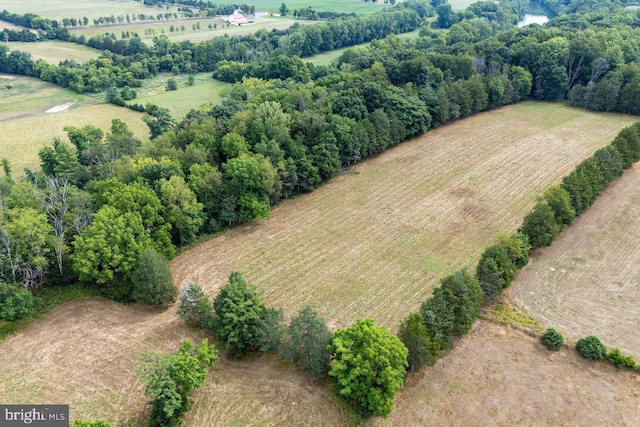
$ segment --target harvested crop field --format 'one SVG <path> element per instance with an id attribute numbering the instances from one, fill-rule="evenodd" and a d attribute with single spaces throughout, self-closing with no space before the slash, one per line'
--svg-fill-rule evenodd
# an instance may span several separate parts
<path id="1" fill-rule="evenodd" d="M 418 308 L 442 277 L 460 267 L 474 268 L 477 258 L 498 232 L 516 229 L 541 192 L 549 185 L 556 183 L 583 159 L 610 142 L 620 129 L 634 121 L 628 116 L 596 114 L 555 104 L 529 102 L 504 108 L 472 117 L 430 132 L 424 136 L 402 144 L 375 158 L 360 164 L 311 194 L 283 204 L 272 212 L 271 219 L 237 228 L 184 253 L 171 263 L 177 283 L 198 282 L 212 297 L 234 269 L 241 272 L 262 291 L 268 304 L 283 308 L 286 314 L 294 313 L 307 302 L 318 308 L 333 328 L 346 327 L 359 317 L 370 317 L 394 330 L 407 313 Z"/>
<path id="2" fill-rule="evenodd" d="M 160 311 L 136 305 L 129 307 L 108 300 L 96 299 L 69 302 L 56 307 L 43 317 L 0 345 L 0 402 L 70 404 L 70 418 L 88 420 L 101 419 L 108 420 L 116 426 L 145 426 L 148 407 L 144 391 L 133 370 L 136 357 L 141 352 L 152 350 L 176 353 L 183 339 L 198 341 L 203 337 L 186 327 L 174 314 L 174 309 Z M 240 360 L 222 358 L 211 372 L 203 388 L 193 393 L 195 401 L 184 426 L 221 426 L 257 424 L 262 420 L 269 420 L 270 425 L 346 425 L 349 419 L 343 412 L 326 385 L 316 383 L 307 376 L 288 365 L 256 356 Z"/>
<path id="3" fill-rule="evenodd" d="M 564 347 L 558 352 L 550 351 L 536 339 L 510 328 L 479 320 L 475 325 L 471 333 L 457 341 L 451 353 L 439 360 L 435 365 L 409 377 L 396 397 L 395 409 L 388 420 L 373 420 L 369 426 L 498 426 L 636 426 L 640 424 L 640 376 L 630 371 L 619 371 L 609 364 L 589 361 L 579 356 L 575 350 Z"/>
<path id="4" fill-rule="evenodd" d="M 638 425 L 640 421 L 640 377 L 627 371 L 619 372 L 608 364 L 589 362 L 567 348 L 557 352 L 549 352 L 538 340 L 506 326 L 479 320 L 470 334 L 458 340 L 452 351 L 433 366 L 410 377 L 396 398 L 395 410 L 388 420 L 373 419 L 367 425 L 439 426 L 452 425 L 526 425 Z M 182 339 L 200 340 L 201 336 L 185 327 L 173 314 L 172 309 L 162 312 L 138 306 L 127 307 L 101 298 L 66 303 L 55 308 L 43 318 L 1 344 L 0 402 L 70 404 L 71 419 L 106 419 L 116 426 L 139 426 L 144 424 L 148 408 L 143 388 L 133 372 L 135 358 L 141 351 L 152 350 L 176 352 Z M 328 385 L 314 380 L 290 366 L 255 355 L 241 360 L 222 358 L 210 373 L 202 389 L 195 391 L 193 406 L 184 419 L 184 425 L 192 427 L 262 425 L 269 426 L 315 425 L 350 426 L 358 425 L 336 402 Z"/>
<path id="5" fill-rule="evenodd" d="M 394 329 L 406 313 L 417 308 L 442 276 L 460 266 L 470 266 L 498 231 L 515 229 L 543 189 L 555 182 L 596 149 L 609 143 L 618 130 L 634 121 L 626 116 L 595 114 L 554 104 L 526 103 L 479 115 L 441 128 L 357 166 L 315 192 L 283 204 L 272 213 L 272 219 L 240 227 L 182 254 L 171 264 L 179 284 L 194 279 L 212 296 L 233 269 L 241 271 L 263 291 L 268 304 L 282 307 L 290 315 L 304 302 L 315 304 L 333 328 L 345 326 L 358 317 L 369 316 Z M 572 424 L 575 415 L 599 416 L 616 424 L 639 423 L 637 378 L 618 373 L 605 364 L 589 364 L 575 358 L 573 352 L 547 353 L 532 338 L 496 325 L 498 339 L 490 339 L 492 324 L 480 322 L 474 333 L 462 339 L 452 352 L 423 374 L 411 378 L 398 398 L 396 425 L 426 424 L 449 425 L 472 419 L 468 407 L 487 411 L 486 420 L 497 410 L 498 420 L 522 419 L 526 425 L 540 423 L 538 415 L 522 402 L 528 401 L 547 418 L 542 423 Z M 148 409 L 142 387 L 132 370 L 137 355 L 146 350 L 177 351 L 183 338 L 200 339 L 199 333 L 188 329 L 174 315 L 175 307 L 161 312 L 135 305 L 125 306 L 98 298 L 62 304 L 0 345 L 0 401 L 22 403 L 69 403 L 72 419 L 105 419 L 117 426 L 140 426 Z M 278 361 L 253 356 L 241 361 L 222 359 L 211 372 L 203 388 L 194 393 L 194 403 L 184 422 L 186 426 L 278 425 L 354 425 L 325 383 L 314 384 L 309 377 Z M 428 407 L 430 387 L 455 400 L 455 407 L 443 401 Z M 540 387 L 540 375 L 563 379 L 551 393 Z"/>
<path id="6" fill-rule="evenodd" d="M 617 347 L 640 358 L 640 312 L 637 305 L 640 300 L 640 244 L 640 192 L 640 169 L 637 164 L 620 178 L 612 183 L 609 189 L 548 248 L 539 252 L 532 263 L 519 274 L 513 286 L 514 299 L 523 310 L 547 326 L 553 326 L 565 334 L 575 339 L 588 335 L 598 335 L 608 347 Z"/>

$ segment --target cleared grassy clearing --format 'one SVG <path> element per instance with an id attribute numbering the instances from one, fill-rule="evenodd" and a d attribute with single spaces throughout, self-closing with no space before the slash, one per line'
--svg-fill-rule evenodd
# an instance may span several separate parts
<path id="1" fill-rule="evenodd" d="M 513 291 L 514 299 L 523 310 L 546 325 L 555 327 L 568 336 L 575 339 L 588 335 L 597 335 L 610 347 L 618 347 L 640 359 L 640 343 L 638 302 L 640 298 L 640 272 L 637 267 L 640 262 L 640 195 L 637 190 L 640 185 L 640 169 L 637 164 L 611 185 L 609 189 L 548 248 L 539 252 L 530 266 L 521 272 L 514 284 Z"/>
<path id="2" fill-rule="evenodd" d="M 172 262 L 174 277 L 178 283 L 197 282 L 212 296 L 233 270 L 242 271 L 246 278 L 263 290 L 266 301 L 290 314 L 306 303 L 313 304 L 334 328 L 345 327 L 358 318 L 370 316 L 378 323 L 394 329 L 409 311 L 416 310 L 443 276 L 460 267 L 475 268 L 476 259 L 499 231 L 516 229 L 543 189 L 558 181 L 580 161 L 611 141 L 619 129 L 633 122 L 633 118 L 617 115 L 600 115 L 555 104 L 529 102 L 478 115 L 438 129 L 356 166 L 357 173 L 345 173 L 311 194 L 286 203 L 274 210 L 270 219 L 234 229 L 185 253 Z"/>
<path id="3" fill-rule="evenodd" d="M 329 65 L 332 63 L 337 61 L 339 57 L 343 54 L 345 50 L 352 48 L 359 47 L 366 47 L 370 45 L 369 41 L 368 43 L 359 44 L 351 47 L 338 49 L 333 51 L 321 53 L 307 58 L 303 58 L 303 61 L 307 62 L 311 62 L 315 65 Z M 396 35 L 396 37 L 403 39 L 413 39 L 419 37 L 420 30 L 416 30 L 411 32 Z"/>
<path id="4" fill-rule="evenodd" d="M 74 59 L 77 62 L 83 62 L 92 59 L 97 58 L 102 52 L 96 49 L 74 43 L 57 40 L 50 41 L 34 42 L 10 42 L 8 45 L 11 50 L 18 50 L 30 53 L 34 60 L 41 59 L 53 64 L 57 64 L 62 61 Z"/>
<path id="5" fill-rule="evenodd" d="M 9 159 L 16 174 L 21 175 L 24 167 L 39 168 L 39 162 L 37 153 L 42 146 L 51 142 L 54 137 L 61 137 L 66 135 L 63 129 L 66 125 L 81 126 L 91 123 L 108 131 L 112 118 L 119 118 L 128 123 L 131 130 L 140 138 L 148 138 L 148 128 L 140 118 L 142 114 L 123 108 L 108 104 L 98 104 L 94 98 L 76 94 L 69 90 L 31 78 L 17 77 L 11 79 L 0 77 L 0 125 L 3 129 L 0 133 L 0 155 Z M 75 103 L 69 110 L 61 113 L 47 114 L 43 112 L 52 107 L 74 101 Z M 11 85 L 12 89 L 7 89 L 6 85 Z"/>
<path id="6" fill-rule="evenodd" d="M 145 81 L 145 88 L 141 88 L 139 92 L 143 94 L 130 102 L 144 105 L 149 102 L 168 108 L 174 118 L 180 120 L 192 109 L 196 109 L 206 103 L 219 104 L 221 100 L 219 93 L 221 89 L 229 84 L 211 79 L 211 73 L 201 73 L 194 76 L 195 80 L 194 86 L 187 86 L 188 76 L 186 75 L 173 76 L 167 75 L 162 75 L 155 78 L 151 81 Z M 166 91 L 165 89 L 168 78 L 174 78 L 178 85 L 178 90 L 172 91 Z"/>
<path id="7" fill-rule="evenodd" d="M 20 31 L 26 28 L 12 23 L 0 20 L 0 30 L 5 29 Z"/>
<path id="8" fill-rule="evenodd" d="M 90 26 L 95 18 L 104 17 L 102 16 L 134 15 L 145 14 L 145 15 L 169 12 L 174 13 L 179 13 L 176 6 L 170 6 L 168 11 L 166 8 L 149 7 L 143 6 L 140 1 L 128 0 L 40 0 L 36 1 L 14 0 L 3 0 L 0 7 L 14 13 L 35 13 L 42 17 L 52 19 L 60 20 L 64 18 L 83 18 L 85 15 L 89 20 Z"/>
<path id="9" fill-rule="evenodd" d="M 409 377 L 396 397 L 395 410 L 387 420 L 374 420 L 369 426 L 481 426 L 558 425 L 569 426 L 622 425 L 631 426 L 640 424 L 638 385 L 637 374 L 627 371 L 621 372 L 607 363 L 594 363 L 582 358 L 573 350 L 564 348 L 557 352 L 551 352 L 536 339 L 509 328 L 482 321 L 475 324 L 472 332 L 458 341 L 452 351 L 433 366 Z"/>

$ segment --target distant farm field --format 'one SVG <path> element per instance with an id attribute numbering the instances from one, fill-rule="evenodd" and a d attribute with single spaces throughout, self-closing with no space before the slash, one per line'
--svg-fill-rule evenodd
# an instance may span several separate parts
<path id="1" fill-rule="evenodd" d="M 175 76 L 164 74 L 159 75 L 154 78 L 149 80 L 145 80 L 143 88 L 137 89 L 141 95 L 130 102 L 144 105 L 149 102 L 153 103 L 162 107 L 168 108 L 173 117 L 180 120 L 192 109 L 196 109 L 203 104 L 208 103 L 215 105 L 221 102 L 219 91 L 230 84 L 211 79 L 211 73 L 200 73 L 193 76 L 195 81 L 193 86 L 188 86 L 188 75 L 182 75 Z M 170 92 L 165 89 L 168 78 L 175 78 L 179 89 Z"/>
<path id="2" fill-rule="evenodd" d="M 166 35 L 172 42 L 190 41 L 194 43 L 211 39 L 217 36 L 251 34 L 263 28 L 269 31 L 273 29 L 285 29 L 289 27 L 295 22 L 306 24 L 316 23 L 321 21 L 302 21 L 287 17 L 266 17 L 257 18 L 254 24 L 241 26 L 231 25 L 219 18 L 199 19 L 184 19 L 168 21 L 133 23 L 126 25 L 102 26 L 97 27 L 91 26 L 71 30 L 72 33 L 88 37 L 106 33 L 113 33 L 120 39 L 122 32 L 137 33 L 141 39 L 147 43 L 151 43 L 153 38 L 162 34 Z M 196 28 L 199 23 L 201 28 Z M 173 25 L 174 31 L 170 32 Z"/>
<path id="3" fill-rule="evenodd" d="M 64 18 L 82 18 L 86 16 L 91 24 L 94 18 L 115 15 L 134 15 L 145 14 L 145 15 L 169 12 L 174 13 L 179 13 L 176 6 L 169 6 L 169 11 L 165 8 L 151 7 L 144 6 L 140 1 L 130 0 L 39 0 L 35 1 L 15 0 L 2 0 L 0 7 L 13 13 L 34 13 L 45 18 L 60 20 Z"/>
<path id="4" fill-rule="evenodd" d="M 323 12 L 328 11 L 340 13 L 355 13 L 360 14 L 371 13 L 389 6 L 382 1 L 373 2 L 361 0 L 289 0 L 284 2 L 292 14 L 294 9 L 305 9 L 309 7 L 318 12 Z M 278 13 L 282 2 L 276 2 L 269 0 L 256 0 L 251 3 L 255 6 L 257 11 L 266 11 Z"/>
<path id="5" fill-rule="evenodd" d="M 71 59 L 77 62 L 84 62 L 88 60 L 97 58 L 102 52 L 102 51 L 86 46 L 81 45 L 74 43 L 54 40 L 49 41 L 35 42 L 10 42 L 8 45 L 11 50 L 18 50 L 30 53 L 34 60 L 41 59 L 53 64 L 57 64 L 62 61 Z"/>
<path id="6" fill-rule="evenodd" d="M 474 268 L 480 254 L 501 231 L 516 229 L 541 192 L 549 185 L 556 183 L 580 161 L 611 141 L 621 128 L 633 122 L 632 117 L 597 114 L 556 104 L 528 102 L 481 114 L 443 127 L 392 149 L 382 155 L 360 164 L 311 194 L 283 204 L 273 211 L 270 219 L 234 229 L 183 254 L 171 263 L 177 283 L 198 282 L 212 296 L 233 270 L 240 271 L 263 292 L 266 301 L 290 314 L 307 302 L 317 307 L 333 328 L 345 327 L 360 317 L 370 317 L 394 330 L 409 311 L 416 310 L 443 276 L 461 267 Z"/>
<path id="7" fill-rule="evenodd" d="M 0 125 L 2 129 L 0 133 L 0 157 L 8 158 L 16 174 L 22 174 L 24 167 L 39 168 L 38 150 L 52 141 L 54 137 L 62 137 L 66 135 L 63 129 L 66 125 L 81 126 L 91 123 L 108 131 L 112 118 L 119 118 L 128 123 L 131 130 L 140 138 L 148 137 L 148 128 L 141 119 L 142 114 L 109 104 L 100 104 L 94 99 L 33 78 L 0 75 Z M 69 102 L 75 102 L 68 111 L 50 114 L 44 113 L 47 109 Z"/>
<path id="8" fill-rule="evenodd" d="M 520 273 L 514 284 L 513 293 L 516 302 L 527 313 L 547 326 L 553 326 L 568 336 L 575 339 L 588 335 L 597 335 L 610 347 L 618 347 L 640 359 L 640 312 L 637 305 L 640 300 L 640 218 L 640 169 L 637 164 L 611 185 L 609 189 L 548 248 L 539 252 L 531 264 Z"/>

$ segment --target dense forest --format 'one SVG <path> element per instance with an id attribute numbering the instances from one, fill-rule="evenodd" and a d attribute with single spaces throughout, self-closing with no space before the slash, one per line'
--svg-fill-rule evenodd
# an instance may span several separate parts
<path id="1" fill-rule="evenodd" d="M 178 297 L 170 285 L 153 290 L 161 299 L 148 301 L 149 289 L 158 271 L 166 276 L 166 261 L 181 247 L 200 237 L 258 218 L 267 218 L 271 207 L 285 199 L 309 192 L 358 161 L 445 123 L 525 99 L 560 100 L 591 110 L 640 114 L 640 11 L 628 9 L 623 1 L 538 1 L 554 18 L 545 26 L 514 27 L 528 6 L 526 1 L 477 2 L 463 12 L 453 12 L 447 2 L 409 0 L 382 12 L 242 36 L 222 36 L 203 43 L 173 43 L 161 35 L 149 47 L 136 37 L 117 41 L 108 36 L 76 41 L 106 50 L 98 59 L 79 64 L 69 60 L 57 65 L 33 60 L 29 54 L 0 47 L 0 72 L 34 76 L 81 93 L 140 86 L 140 81 L 161 72 L 186 73 L 208 71 L 213 77 L 234 84 L 225 90 L 221 105 L 196 107 L 178 124 L 163 107 L 144 106 L 152 138 L 142 141 L 135 139 L 125 123 L 116 119 L 107 135 L 94 126 L 67 127 L 67 137 L 40 149 L 41 171 L 25 170 L 26 180 L 14 180 L 10 163 L 4 159 L 0 188 L 0 242 L 1 318 L 12 321 L 28 313 L 33 305 L 29 291 L 79 281 L 116 300 L 165 305 Z M 640 157 L 640 135 L 637 127 L 627 128 L 611 145 L 583 163 L 527 217 L 521 231 L 484 253 L 474 277 L 463 269 L 446 278 L 418 314 L 407 318 L 399 334 L 408 345 L 410 370 L 428 364 L 449 347 L 452 337 L 467 332 L 484 301 L 492 301 L 513 279 L 516 269 L 526 264 L 529 248 L 549 245 L 558 232 L 589 206 L 606 185 Z M 334 66 L 316 66 L 299 58 L 370 41 L 370 46 L 346 49 Z M 226 310 L 214 302 L 212 314 L 205 309 L 192 322 L 226 339 L 223 321 L 210 320 Z M 355 339 L 350 334 L 377 333 L 398 348 L 394 340 L 364 321 L 338 332 L 331 343 L 339 354 L 339 340 Z M 12 19 L 56 39 L 68 33 L 44 19 L 14 15 Z M 420 28 L 427 17 L 431 22 L 416 39 L 402 40 L 392 35 Z M 228 292 L 246 292 L 247 285 L 239 275 L 231 275 Z M 365 416 L 389 414 L 388 401 L 381 399 L 382 409 L 366 407 Z M 228 347 L 242 352 L 261 343 L 232 341 Z M 404 373 L 404 364 L 398 363 L 393 387 L 395 393 Z M 417 337 L 424 340 L 418 351 L 407 342 Z M 260 314 L 277 316 L 262 306 Z"/>

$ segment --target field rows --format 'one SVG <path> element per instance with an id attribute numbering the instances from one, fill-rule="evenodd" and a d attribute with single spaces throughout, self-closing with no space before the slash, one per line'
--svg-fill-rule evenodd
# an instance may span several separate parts
<path id="1" fill-rule="evenodd" d="M 556 183 L 580 161 L 611 141 L 620 128 L 632 122 L 629 118 L 593 114 L 556 105 L 527 103 L 476 116 L 431 132 L 424 137 L 408 142 L 356 167 L 357 172 L 344 174 L 310 195 L 286 203 L 274 210 L 271 219 L 235 229 L 187 252 L 172 262 L 177 283 L 198 282 L 213 296 L 232 270 L 240 271 L 263 291 L 266 301 L 290 314 L 306 303 L 314 304 L 334 328 L 347 326 L 360 317 L 371 316 L 377 322 L 394 329 L 409 311 L 417 309 L 442 277 L 460 267 L 474 268 L 478 256 L 500 231 L 516 229 L 541 192 L 551 184 Z"/>
<path id="2" fill-rule="evenodd" d="M 531 265 L 521 272 L 514 284 L 513 293 L 516 301 L 526 312 L 546 325 L 555 327 L 573 339 L 577 339 L 587 335 L 598 335 L 608 346 L 615 346 L 640 358 L 640 343 L 638 302 L 640 298 L 640 247 L 638 243 L 640 239 L 640 169 L 636 165 L 610 187 L 585 214 L 580 217 L 548 248 L 540 252 Z"/>
<path id="3" fill-rule="evenodd" d="M 282 307 L 289 315 L 306 301 L 316 306 L 334 328 L 345 326 L 357 317 L 370 316 L 393 329 L 407 312 L 415 310 L 442 276 L 461 265 L 470 266 L 499 230 L 514 229 L 545 186 L 558 180 L 580 160 L 610 141 L 620 128 L 633 121 L 620 115 L 599 115 L 554 104 L 524 103 L 470 118 L 436 130 L 363 163 L 313 193 L 288 202 L 275 209 L 271 219 L 240 227 L 182 254 L 171 265 L 178 283 L 197 280 L 212 296 L 233 269 L 241 271 L 263 291 L 268 304 Z M 148 405 L 133 370 L 136 355 L 148 349 L 176 352 L 183 338 L 199 338 L 174 316 L 175 307 L 160 311 L 95 299 L 63 304 L 0 345 L 0 401 L 71 403 L 71 418 L 105 418 L 117 426 L 140 425 Z M 222 359 L 196 396 L 185 425 L 344 425 L 350 423 L 323 383 L 314 385 L 307 376 L 270 358 L 254 357 L 241 361 Z M 509 353 L 517 344 L 506 342 L 495 351 L 490 340 L 486 348 L 460 354 L 455 351 L 445 359 L 468 379 L 488 368 L 486 361 L 471 354 L 495 355 L 505 353 L 506 359 L 490 358 L 514 373 L 531 365 L 544 366 L 544 357 L 528 357 L 530 349 Z M 456 384 L 447 384 L 446 379 L 418 377 L 405 391 L 424 390 L 414 398 L 400 394 L 396 426 L 416 424 L 415 412 L 430 413 L 424 402 L 431 395 L 425 386 L 446 387 L 444 394 L 456 391 Z M 593 402 L 607 402 L 615 393 L 596 382 L 573 383 L 590 390 L 596 385 L 600 398 L 557 401 L 569 392 L 560 390 L 524 414 L 534 421 L 535 408 L 544 408 L 551 420 L 554 414 L 582 412 Z M 485 393 L 521 397 L 516 399 L 496 397 L 494 401 L 519 408 L 539 379 L 530 380 L 510 394 L 500 394 L 510 378 L 497 379 L 497 367 L 490 376 L 495 387 Z M 455 424 L 461 420 L 455 407 L 481 397 L 469 385 L 462 385 L 454 407 L 436 409 L 434 423 Z M 612 382 L 626 397 L 627 383 Z M 477 408 L 493 412 L 493 406 L 485 402 Z M 557 412 L 542 405 L 546 402 L 562 409 Z"/>

